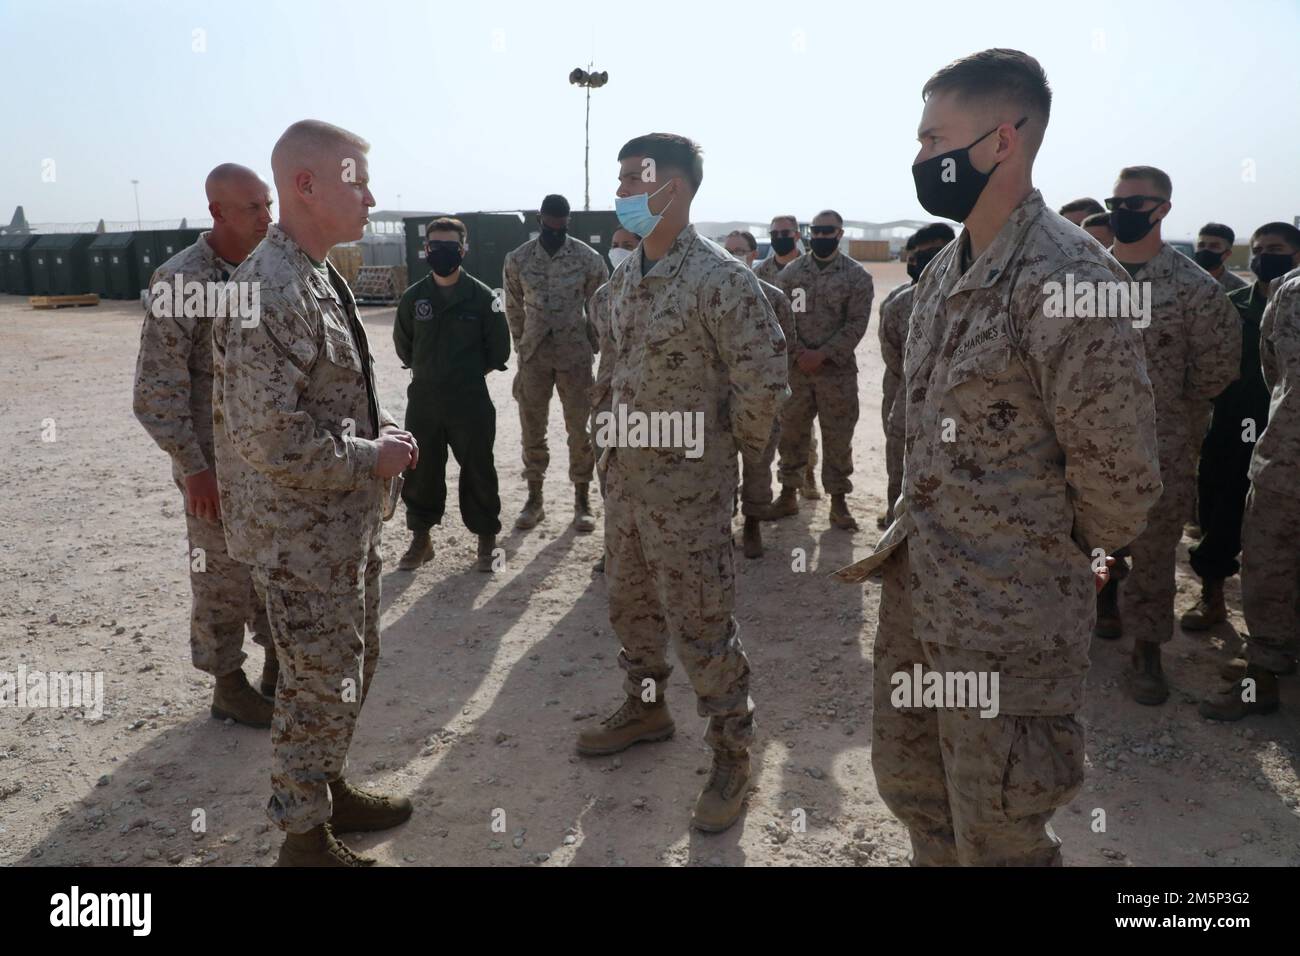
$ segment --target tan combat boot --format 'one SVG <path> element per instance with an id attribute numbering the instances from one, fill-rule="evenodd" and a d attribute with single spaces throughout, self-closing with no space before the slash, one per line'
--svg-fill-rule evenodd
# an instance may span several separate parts
<path id="1" fill-rule="evenodd" d="M 579 533 L 590 533 L 595 530 L 596 522 L 591 512 L 588 493 L 589 483 L 575 483 L 575 507 L 574 528 Z"/>
<path id="2" fill-rule="evenodd" d="M 287 834 L 274 867 L 367 867 L 376 865 L 377 859 L 363 856 L 353 851 L 336 838 L 329 824 L 322 824 L 303 834 Z"/>
<path id="3" fill-rule="evenodd" d="M 1239 683 L 1246 675 L 1248 664 L 1244 657 L 1237 657 L 1224 664 L 1219 671 L 1220 676 L 1225 680 L 1231 683 Z M 1277 676 L 1293 676 L 1297 670 L 1297 662 L 1293 659 L 1287 664 L 1285 668 L 1277 672 Z"/>
<path id="4" fill-rule="evenodd" d="M 628 696 L 618 711 L 601 723 L 600 727 L 580 732 L 577 742 L 577 753 L 583 756 L 604 756 L 618 753 L 639 742 L 655 742 L 669 739 L 675 731 L 675 726 L 665 702 L 662 698 L 654 704 L 643 703 L 639 697 Z"/>
<path id="5" fill-rule="evenodd" d="M 833 494 L 829 519 L 833 527 L 854 531 L 858 530 L 858 525 L 851 515 L 847 507 L 846 496 L 842 494 Z"/>
<path id="6" fill-rule="evenodd" d="M 1256 666 L 1248 665 L 1237 682 L 1231 684 L 1216 697 L 1201 702 L 1197 711 L 1205 718 L 1222 721 L 1235 721 L 1252 714 L 1268 714 L 1277 710 L 1280 704 L 1277 675 Z M 1245 700 L 1245 689 L 1242 682 L 1247 679 L 1254 679 L 1254 700 Z"/>
<path id="7" fill-rule="evenodd" d="M 385 796 L 356 788 L 341 778 L 330 783 L 332 810 L 329 825 L 336 832 L 366 832 L 386 829 L 399 825 L 410 818 L 413 808 L 411 801 L 405 797 Z"/>
<path id="8" fill-rule="evenodd" d="M 1096 621 L 1093 631 L 1095 637 L 1103 639 L 1118 639 L 1122 634 L 1122 622 L 1118 600 L 1119 582 L 1113 572 L 1111 578 L 1097 595 L 1096 602 Z"/>
<path id="9" fill-rule="evenodd" d="M 542 481 L 528 481 L 529 493 L 528 498 L 516 521 L 515 526 L 517 530 L 528 530 L 534 528 L 545 516 L 543 505 Z"/>
<path id="10" fill-rule="evenodd" d="M 1160 643 L 1141 640 L 1135 640 L 1131 657 L 1130 690 L 1134 700 L 1141 704 L 1151 706 L 1162 704 L 1170 695 L 1162 670 Z"/>
<path id="11" fill-rule="evenodd" d="M 417 569 L 423 564 L 431 560 L 434 554 L 429 530 L 414 533 L 410 546 L 399 560 L 398 570 L 408 571 Z"/>
<path id="12" fill-rule="evenodd" d="M 242 668 L 217 678 L 211 709 L 211 716 L 222 720 L 229 719 L 252 727 L 270 728 L 274 705 L 250 686 Z"/>
<path id="13" fill-rule="evenodd" d="M 819 500 L 822 495 L 817 483 L 815 466 L 810 464 L 805 471 L 804 480 L 801 488 L 801 492 L 804 498 L 810 500 Z"/>
<path id="14" fill-rule="evenodd" d="M 478 543 L 476 569 L 481 572 L 494 573 L 494 553 L 496 545 L 495 534 L 480 534 L 478 538 Z"/>
<path id="15" fill-rule="evenodd" d="M 750 761 L 748 752 L 730 753 L 715 751 L 710 776 L 698 798 L 691 822 L 694 827 L 702 831 L 713 833 L 725 831 L 734 824 L 742 812 L 744 799 L 748 791 L 750 782 Z"/>
<path id="16" fill-rule="evenodd" d="M 1203 631 L 1225 621 L 1227 617 L 1223 586 L 1225 582 L 1220 578 L 1206 578 L 1203 583 L 1202 595 L 1196 607 L 1183 615 L 1180 620 L 1180 626 L 1186 631 Z"/>
<path id="17" fill-rule="evenodd" d="M 743 531 L 743 549 L 745 557 L 751 559 L 762 558 L 764 550 L 761 532 L 760 518 L 753 516 L 745 516 Z"/>
<path id="18" fill-rule="evenodd" d="M 264 663 L 261 675 L 259 689 L 262 694 L 273 699 L 276 694 L 279 670 L 278 659 L 273 643 L 265 649 Z"/>
<path id="19" fill-rule="evenodd" d="M 796 486 L 783 486 L 780 494 L 770 507 L 768 513 L 768 517 L 773 520 L 783 517 L 797 515 L 799 511 Z"/>

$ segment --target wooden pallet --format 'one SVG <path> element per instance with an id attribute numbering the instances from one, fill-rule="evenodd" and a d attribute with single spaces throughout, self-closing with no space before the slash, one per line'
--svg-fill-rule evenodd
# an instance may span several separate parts
<path id="1" fill-rule="evenodd" d="M 81 294 L 77 295 L 37 295 L 28 297 L 30 306 L 35 309 L 55 309 L 67 306 L 73 307 L 80 306 L 97 306 L 100 301 L 98 294 Z"/>

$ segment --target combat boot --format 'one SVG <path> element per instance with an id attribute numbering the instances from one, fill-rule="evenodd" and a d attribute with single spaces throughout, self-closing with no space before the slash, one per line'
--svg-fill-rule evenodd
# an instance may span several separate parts
<path id="1" fill-rule="evenodd" d="M 529 492 L 527 500 L 516 521 L 515 526 L 517 530 L 528 530 L 533 528 L 545 517 L 543 505 L 542 481 L 528 481 Z"/>
<path id="2" fill-rule="evenodd" d="M 830 515 L 830 521 L 833 527 L 854 531 L 858 530 L 858 525 L 851 515 L 847 507 L 845 494 L 833 494 Z"/>
<path id="3" fill-rule="evenodd" d="M 618 753 L 639 742 L 658 742 L 669 738 L 675 733 L 675 726 L 665 702 L 662 697 L 654 704 L 643 703 L 639 697 L 628 696 L 618 710 L 610 717 L 604 720 L 599 728 L 586 730 L 579 734 L 577 742 L 577 753 L 583 756 L 604 756 Z"/>
<path id="4" fill-rule="evenodd" d="M 210 714 L 217 719 L 229 719 L 252 727 L 270 728 L 274 705 L 262 696 L 251 686 L 241 668 L 217 678 Z"/>
<path id="5" fill-rule="evenodd" d="M 410 545 L 399 561 L 398 570 L 408 571 L 416 569 L 433 558 L 433 552 L 429 530 L 415 532 Z"/>
<path id="6" fill-rule="evenodd" d="M 822 495 L 817 483 L 815 469 L 811 464 L 806 470 L 801 490 L 803 497 L 809 500 L 817 500 L 821 499 Z"/>
<path id="7" fill-rule="evenodd" d="M 592 566 L 592 573 L 605 574 L 605 557 L 603 553 L 599 560 Z"/>
<path id="8" fill-rule="evenodd" d="M 376 859 L 358 854 L 336 838 L 329 824 L 322 824 L 305 833 L 299 834 L 288 833 L 281 847 L 275 867 L 367 867 L 376 865 Z"/>
<path id="9" fill-rule="evenodd" d="M 1095 637 L 1109 640 L 1118 639 L 1122 634 L 1122 622 L 1118 600 L 1119 581 L 1112 568 L 1111 577 L 1096 597 L 1096 621 L 1093 631 Z"/>
<path id="10" fill-rule="evenodd" d="M 275 697 L 279 671 L 278 659 L 274 646 L 273 644 L 265 649 L 264 665 L 262 670 L 259 689 L 262 694 L 271 698 Z"/>
<path id="11" fill-rule="evenodd" d="M 596 528 L 596 521 L 591 512 L 588 493 L 589 483 L 575 483 L 575 506 L 574 529 L 580 533 L 591 533 Z"/>
<path id="12" fill-rule="evenodd" d="M 773 520 L 783 517 L 797 515 L 799 511 L 796 487 L 791 485 L 783 485 L 780 494 L 770 507 L 768 511 L 768 517 Z"/>
<path id="13" fill-rule="evenodd" d="M 743 549 L 745 557 L 751 559 L 762 558 L 764 550 L 761 532 L 760 518 L 753 516 L 745 516 L 743 531 Z"/>
<path id="14" fill-rule="evenodd" d="M 1224 582 L 1222 578 L 1206 578 L 1203 583 L 1202 595 L 1195 609 L 1183 614 L 1180 620 L 1180 626 L 1186 631 L 1203 631 L 1225 621 L 1227 617 L 1223 588 Z"/>
<path id="15" fill-rule="evenodd" d="M 1169 697 L 1169 691 L 1162 669 L 1160 644 L 1142 640 L 1135 640 L 1131 657 L 1130 690 L 1134 700 L 1141 704 L 1151 706 L 1162 704 Z"/>
<path id="16" fill-rule="evenodd" d="M 705 832 L 715 833 L 724 831 L 734 824 L 742 812 L 744 800 L 750 785 L 750 760 L 748 751 L 733 753 L 715 751 L 708 781 L 698 797 L 691 822 L 695 828 Z"/>
<path id="17" fill-rule="evenodd" d="M 328 825 L 336 832 L 354 832 L 384 830 L 398 825 L 409 819 L 413 809 L 411 801 L 405 797 L 385 796 L 356 788 L 341 778 L 330 783 L 330 790 L 333 807 Z"/>
<path id="18" fill-rule="evenodd" d="M 1222 666 L 1219 673 L 1223 679 L 1231 683 L 1239 683 L 1246 675 L 1248 664 L 1247 660 L 1241 656 L 1231 660 Z M 1293 659 L 1281 670 L 1276 672 L 1277 676 L 1293 676 L 1297 670 L 1297 662 Z"/>
<path id="19" fill-rule="evenodd" d="M 476 567 L 479 572 L 491 573 L 494 571 L 494 553 L 496 545 L 495 534 L 479 534 L 478 539 L 477 560 Z"/>
<path id="20" fill-rule="evenodd" d="M 1257 666 L 1248 665 L 1242 674 L 1241 680 L 1233 683 L 1217 696 L 1201 702 L 1197 711 L 1205 718 L 1222 721 L 1235 721 L 1252 714 L 1268 714 L 1277 710 L 1280 702 L 1276 675 Z M 1248 678 L 1254 680 L 1254 700 L 1244 700 L 1245 690 L 1241 682 Z"/>

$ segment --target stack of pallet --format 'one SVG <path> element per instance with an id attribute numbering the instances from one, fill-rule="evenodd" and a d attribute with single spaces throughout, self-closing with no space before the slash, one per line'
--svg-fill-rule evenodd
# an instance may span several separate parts
<path id="1" fill-rule="evenodd" d="M 359 270 L 352 288 L 356 301 L 368 304 L 396 304 L 407 284 L 407 270 L 405 266 L 362 266 Z"/>

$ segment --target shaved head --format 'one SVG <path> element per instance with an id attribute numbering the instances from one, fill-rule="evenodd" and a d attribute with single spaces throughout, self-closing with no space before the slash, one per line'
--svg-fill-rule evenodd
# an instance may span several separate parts
<path id="1" fill-rule="evenodd" d="M 235 163 L 224 163 L 212 169 L 205 182 L 205 190 L 214 225 L 209 237 L 209 244 L 226 261 L 234 263 L 241 262 L 264 236 L 271 221 L 272 200 L 269 186 L 252 169 Z"/>
<path id="2" fill-rule="evenodd" d="M 361 239 L 368 220 L 368 212 L 376 203 L 369 189 L 368 142 L 358 135 L 330 123 L 309 119 L 293 123 L 276 142 L 271 155 L 272 170 L 281 210 L 281 224 L 318 261 L 334 244 Z"/>
<path id="3" fill-rule="evenodd" d="M 355 159 L 369 150 L 369 143 L 363 138 L 340 127 L 318 120 L 302 120 L 291 125 L 282 135 L 274 146 L 271 157 L 273 174 L 278 191 L 283 192 L 287 183 L 291 183 L 295 174 L 304 169 L 323 174 L 325 164 L 337 169 L 341 160 L 350 157 Z"/>
<path id="4" fill-rule="evenodd" d="M 205 184 L 205 192 L 209 203 L 218 202 L 228 199 L 232 192 L 245 187 L 266 186 L 255 171 L 247 167 L 233 163 L 223 163 L 214 168 L 208 175 Z"/>

